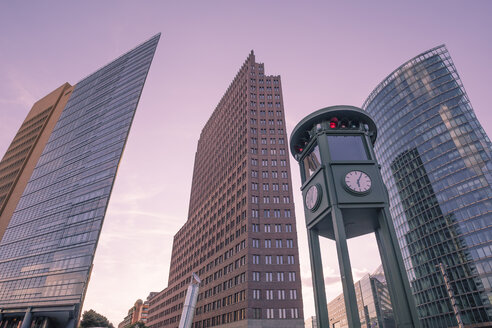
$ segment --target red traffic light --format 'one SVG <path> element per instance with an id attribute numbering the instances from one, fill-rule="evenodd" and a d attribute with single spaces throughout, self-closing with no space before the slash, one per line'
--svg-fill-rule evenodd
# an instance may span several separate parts
<path id="1" fill-rule="evenodd" d="M 330 121 L 329 125 L 331 129 L 334 129 L 338 127 L 338 119 L 335 117 L 333 117 Z"/>

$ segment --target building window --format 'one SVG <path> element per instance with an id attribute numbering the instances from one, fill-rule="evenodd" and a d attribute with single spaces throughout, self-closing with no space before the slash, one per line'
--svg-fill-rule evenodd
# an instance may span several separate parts
<path id="1" fill-rule="evenodd" d="M 291 311 L 291 318 L 296 318 L 300 317 L 298 315 L 298 309 L 296 308 L 292 308 Z"/>
<path id="2" fill-rule="evenodd" d="M 290 203 L 290 197 L 288 196 L 283 196 L 283 203 Z"/>
<path id="3" fill-rule="evenodd" d="M 277 166 L 277 160 L 271 160 L 271 165 L 273 166 Z"/>
<path id="4" fill-rule="evenodd" d="M 278 310 L 279 314 L 279 318 L 281 319 L 285 319 L 286 317 L 286 309 L 280 309 Z"/>
<path id="5" fill-rule="evenodd" d="M 266 315 L 267 319 L 274 319 L 274 309 L 272 309 L 268 308 L 270 309 L 266 309 Z"/>
<path id="6" fill-rule="evenodd" d="M 294 300 L 297 299 L 297 290 L 293 289 L 292 288 L 289 292 L 290 299 Z"/>
<path id="7" fill-rule="evenodd" d="M 259 203 L 258 202 L 258 196 L 252 196 L 251 202 L 255 204 Z"/>
<path id="8" fill-rule="evenodd" d="M 282 232 L 281 224 L 275 224 L 275 232 Z"/>
<path id="9" fill-rule="evenodd" d="M 277 272 L 277 281 L 282 282 L 284 281 L 284 272 Z"/>
<path id="10" fill-rule="evenodd" d="M 260 224 L 252 224 L 252 232 L 260 232 L 259 225 Z"/>
<path id="11" fill-rule="evenodd" d="M 252 256 L 253 260 L 253 264 L 260 264 L 260 256 L 258 255 L 254 255 Z"/>
<path id="12" fill-rule="evenodd" d="M 271 248 L 271 239 L 266 239 L 264 240 L 265 246 L 265 248 Z"/>
<path id="13" fill-rule="evenodd" d="M 265 138 L 261 138 L 261 144 L 265 144 L 266 146 L 267 143 L 267 139 Z"/>
<path id="14" fill-rule="evenodd" d="M 285 167 L 286 165 L 286 160 L 280 160 L 280 165 Z"/>
<path id="15" fill-rule="evenodd" d="M 277 264 L 283 264 L 283 257 L 282 255 L 278 255 L 276 256 Z"/>
<path id="16" fill-rule="evenodd" d="M 291 211 L 290 209 L 286 209 L 285 211 L 284 209 L 284 217 L 289 218 L 291 217 Z"/>
<path id="17" fill-rule="evenodd" d="M 252 169 L 251 174 L 253 178 L 257 178 L 258 176 L 258 171 L 253 170 Z"/>
<path id="18" fill-rule="evenodd" d="M 280 197 L 278 196 L 273 196 L 273 203 L 277 203 L 276 204 L 280 203 Z M 274 188 L 273 190 L 275 190 Z"/>
<path id="19" fill-rule="evenodd" d="M 284 191 L 288 191 L 289 189 L 289 185 L 287 183 L 283 183 L 282 186 L 282 190 Z"/>
<path id="20" fill-rule="evenodd" d="M 279 184 L 277 183 L 273 183 L 272 186 L 272 190 L 274 191 L 278 191 L 279 189 Z"/>
<path id="21" fill-rule="evenodd" d="M 292 224 L 286 224 L 285 227 L 285 231 L 288 232 L 292 232 Z"/>
<path id="22" fill-rule="evenodd" d="M 294 264 L 294 256 L 292 255 L 288 255 L 287 257 L 288 261 L 287 260 L 288 264 Z"/>
<path id="23" fill-rule="evenodd" d="M 251 162 L 252 165 L 255 166 L 259 163 L 258 162 L 257 159 L 252 159 Z"/>
<path id="24" fill-rule="evenodd" d="M 263 203 L 266 204 L 270 203 L 269 200 L 270 200 L 269 196 L 264 196 L 263 199 Z"/>
<path id="25" fill-rule="evenodd" d="M 273 290 L 268 290 L 264 291 L 266 292 L 266 299 L 269 300 L 273 300 Z"/>
<path id="26" fill-rule="evenodd" d="M 276 218 L 280 218 L 280 209 L 274 209 L 274 217 Z"/>
<path id="27" fill-rule="evenodd" d="M 264 159 L 263 161 L 262 159 L 262 166 L 268 166 L 268 160 Z"/>
<path id="28" fill-rule="evenodd" d="M 264 229 L 265 231 L 263 232 L 267 232 L 270 233 L 271 232 L 271 228 L 270 224 L 266 224 L 264 225 Z"/>
<path id="29" fill-rule="evenodd" d="M 276 139 L 274 138 L 270 138 L 270 144 L 276 144 Z"/>
<path id="30" fill-rule="evenodd" d="M 290 282 L 296 281 L 296 272 L 289 272 L 288 277 L 289 275 L 289 281 L 292 281 Z"/>
<path id="31" fill-rule="evenodd" d="M 278 290 L 278 299 L 281 300 L 285 300 L 285 290 Z"/>
<path id="32" fill-rule="evenodd" d="M 282 248 L 282 239 L 276 239 L 275 242 L 276 248 Z"/>
<path id="33" fill-rule="evenodd" d="M 265 264 L 272 264 L 272 256 L 270 255 L 266 255 L 265 258 Z"/>
<path id="34" fill-rule="evenodd" d="M 286 242 L 286 247 L 289 248 L 293 248 L 293 240 L 291 239 L 287 239 Z"/>
<path id="35" fill-rule="evenodd" d="M 265 209 L 264 211 L 264 215 L 262 215 L 266 218 L 269 218 L 270 216 L 270 210 L 269 209 Z"/>
<path id="36" fill-rule="evenodd" d="M 271 272 L 266 272 L 265 277 L 266 275 L 266 281 L 268 282 L 272 282 L 273 280 L 273 273 Z"/>
<path id="37" fill-rule="evenodd" d="M 257 212 L 260 212 L 256 209 L 253 209 L 252 212 L 252 218 L 258 218 L 258 214 L 260 214 Z"/>
<path id="38" fill-rule="evenodd" d="M 252 280 L 255 281 L 260 281 L 260 272 L 252 272 L 253 275 Z"/>
<path id="39" fill-rule="evenodd" d="M 282 171 L 281 173 L 281 177 L 284 178 L 288 178 L 288 176 L 287 171 Z"/>
<path id="40" fill-rule="evenodd" d="M 261 319 L 261 310 L 263 309 L 259 308 L 253 308 L 253 318 L 256 319 Z"/>
<path id="41" fill-rule="evenodd" d="M 252 247 L 255 248 L 259 248 L 259 239 L 252 239 Z"/>
<path id="42" fill-rule="evenodd" d="M 283 144 L 281 145 L 285 144 L 285 142 L 284 138 L 279 138 L 279 144 Z"/>
<path id="43" fill-rule="evenodd" d="M 276 171 L 272 171 L 272 178 L 278 178 L 278 172 Z"/>

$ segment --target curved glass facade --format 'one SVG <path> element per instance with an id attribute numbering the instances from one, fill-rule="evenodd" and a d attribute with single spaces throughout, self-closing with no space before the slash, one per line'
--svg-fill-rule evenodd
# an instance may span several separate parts
<path id="1" fill-rule="evenodd" d="M 492 325 L 492 310 L 490 305 L 492 298 L 492 157 L 491 144 L 475 115 L 455 67 L 445 46 L 439 46 L 419 55 L 399 67 L 377 86 L 365 102 L 363 106 L 378 124 L 378 139 L 374 147 L 390 197 L 390 209 L 420 318 L 424 327 L 449 327 L 457 325 L 457 317 L 452 305 L 455 300 L 458 310 L 458 314 L 465 325 L 480 324 Z M 449 298 L 444 278 L 438 267 L 439 263 L 444 263 L 454 299 Z"/>

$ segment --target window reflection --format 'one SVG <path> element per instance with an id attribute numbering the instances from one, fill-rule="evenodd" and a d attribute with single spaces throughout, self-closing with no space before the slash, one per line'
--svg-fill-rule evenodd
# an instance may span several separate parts
<path id="1" fill-rule="evenodd" d="M 304 169 L 306 178 L 307 179 L 316 171 L 321 164 L 320 154 L 318 145 L 315 145 L 312 149 L 310 153 L 305 157 L 303 161 L 304 165 Z"/>
<path id="2" fill-rule="evenodd" d="M 367 160 L 368 158 L 366 150 L 364 146 L 364 142 L 362 136 L 348 135 L 327 135 L 328 142 L 330 151 L 331 160 Z"/>

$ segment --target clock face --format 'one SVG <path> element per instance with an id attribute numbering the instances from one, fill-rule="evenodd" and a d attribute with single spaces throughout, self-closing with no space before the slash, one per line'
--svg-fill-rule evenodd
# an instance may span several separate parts
<path id="1" fill-rule="evenodd" d="M 346 187 L 352 192 L 360 194 L 366 193 L 370 191 L 371 186 L 372 182 L 370 177 L 365 173 L 361 171 L 354 170 L 347 173 L 344 180 Z"/>
<path id="2" fill-rule="evenodd" d="M 306 206 L 309 210 L 314 211 L 318 207 L 321 196 L 321 191 L 318 185 L 312 185 L 308 190 L 305 197 L 305 202 Z"/>

